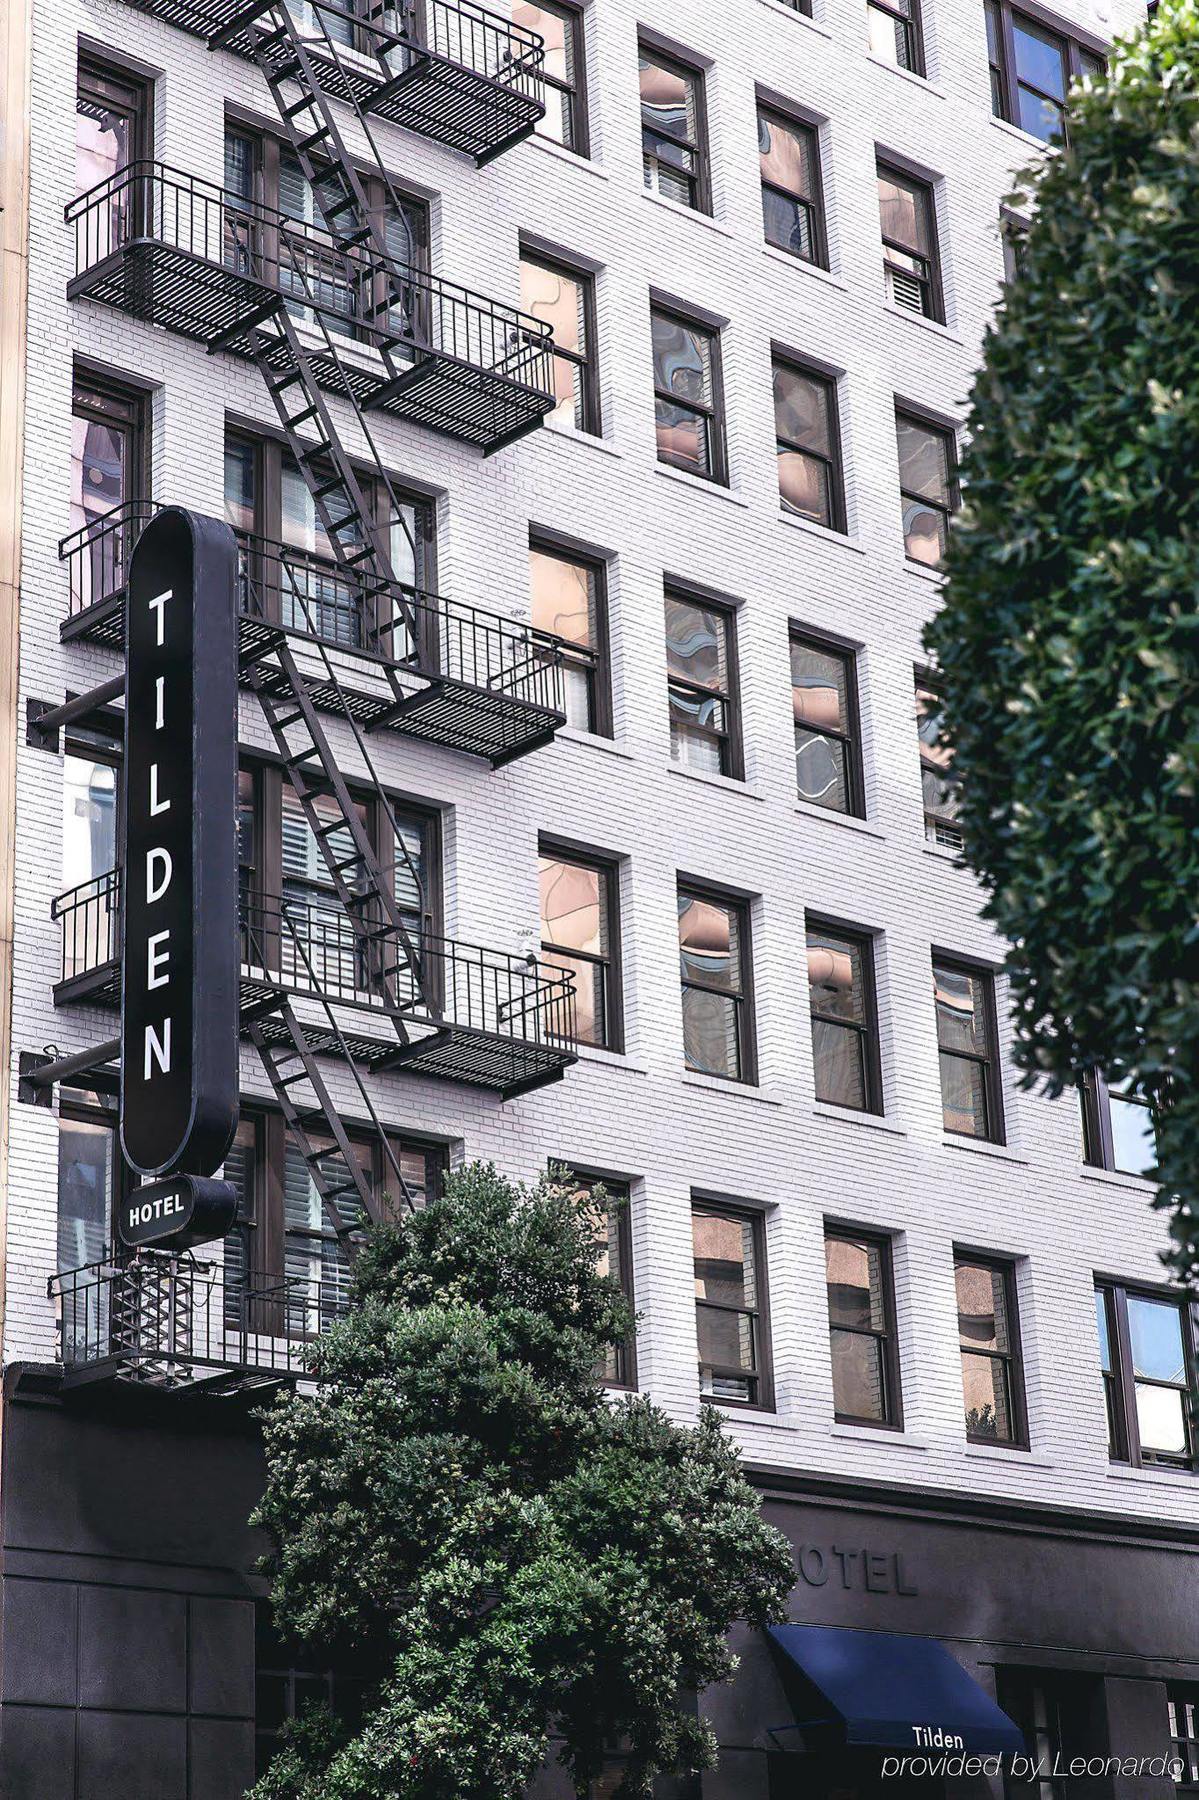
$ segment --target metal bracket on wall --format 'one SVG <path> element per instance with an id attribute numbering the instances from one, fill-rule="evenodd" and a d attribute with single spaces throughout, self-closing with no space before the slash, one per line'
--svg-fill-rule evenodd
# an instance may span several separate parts
<path id="1" fill-rule="evenodd" d="M 123 673 L 80 695 L 69 695 L 60 706 L 29 697 L 26 704 L 26 742 L 28 746 L 58 754 L 60 749 L 60 730 L 76 720 L 100 711 L 124 694 L 125 678 Z"/>
<path id="2" fill-rule="evenodd" d="M 112 1039 L 92 1048 L 63 1057 L 58 1055 L 55 1046 L 47 1046 L 42 1053 L 22 1051 L 19 1060 L 18 1099 L 20 1103 L 49 1108 L 52 1104 L 54 1086 L 85 1074 L 93 1074 L 119 1057 L 120 1039 Z"/>

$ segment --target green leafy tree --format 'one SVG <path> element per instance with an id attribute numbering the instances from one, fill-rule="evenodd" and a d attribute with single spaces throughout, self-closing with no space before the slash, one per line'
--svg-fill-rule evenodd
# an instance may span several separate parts
<path id="1" fill-rule="evenodd" d="M 1199 720 L 1199 17 L 1194 0 L 1166 0 L 1148 30 L 1116 46 L 1107 74 L 1076 90 L 1069 108 L 1069 146 L 1058 146 L 1012 198 L 1032 213 L 1019 271 L 989 332 L 973 395 L 963 470 L 967 503 L 950 537 L 945 605 L 926 638 L 944 673 L 947 731 L 960 781 L 966 856 L 988 891 L 987 914 L 1014 946 L 1009 959 L 1020 1058 L 1028 1083 L 1042 1076 L 1054 1092 L 1096 1067 L 1113 1080 L 1131 1079 L 1158 1109 L 1158 1204 L 1171 1208 L 1172 1264 L 1187 1282 L 1199 1270 Z"/>
<path id="2" fill-rule="evenodd" d="M 310 1710 L 291 1731 L 252 1800 L 517 1800 L 545 1758 L 552 1732 L 579 1795 L 603 1769 L 605 1746 L 619 1741 L 629 1755 L 621 1796 L 648 1796 L 654 1775 L 711 1767 L 715 1743 L 686 1696 L 732 1674 L 729 1627 L 779 1617 L 794 1576 L 787 1542 L 765 1522 L 714 1411 L 684 1430 L 640 1396 L 614 1402 L 596 1377 L 606 1351 L 625 1339 L 634 1320 L 616 1282 L 596 1272 L 607 1223 L 602 1194 L 586 1198 L 548 1177 L 528 1191 L 503 1180 L 490 1165 L 474 1165 L 450 1178 L 444 1196 L 374 1237 L 356 1264 L 350 1311 L 314 1346 L 315 1395 L 282 1397 L 264 1418 L 269 1481 L 255 1520 L 270 1535 L 275 1613 L 282 1630 L 334 1661 L 353 1658 L 370 1676 L 361 1717 Z"/>

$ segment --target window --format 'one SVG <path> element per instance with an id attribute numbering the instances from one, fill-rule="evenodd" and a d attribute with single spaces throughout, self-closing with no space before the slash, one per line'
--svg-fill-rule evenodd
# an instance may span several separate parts
<path id="1" fill-rule="evenodd" d="M 98 529 L 98 521 L 115 509 L 144 498 L 149 491 L 147 411 L 148 395 L 102 375 L 76 368 L 72 391 L 71 489 L 69 523 L 71 532 L 97 526 L 84 554 L 72 560 L 72 613 L 112 598 L 125 584 L 132 536 L 128 528 Z"/>
<path id="2" fill-rule="evenodd" d="M 76 194 L 85 194 L 153 155 L 152 103 L 153 91 L 151 84 L 87 56 L 81 56 L 78 63 L 75 147 Z M 96 262 L 122 245 L 135 233 L 138 214 L 138 182 L 119 182 L 103 209 L 93 212 L 88 225 L 88 255 Z"/>
<path id="3" fill-rule="evenodd" d="M 1003 1142 L 993 976 L 985 970 L 933 956 L 933 972 L 944 1130 L 951 1133 L 997 1142 Z"/>
<path id="4" fill-rule="evenodd" d="M 1192 1413 L 1196 1396 L 1194 1312 L 1188 1302 L 1159 1292 L 1139 1291 L 1117 1283 L 1099 1282 L 1096 1286 L 1096 1316 L 1109 1428 L 1109 1452 L 1113 1460 L 1187 1468 L 1197 1466 Z"/>
<path id="5" fill-rule="evenodd" d="M 657 307 L 651 314 L 657 448 L 658 460 L 722 483 L 727 481 L 718 333 L 695 321 Z"/>
<path id="6" fill-rule="evenodd" d="M 1028 252 L 1030 223 L 1028 219 L 1006 208 L 1001 208 L 999 227 L 1002 251 L 1005 283 L 1012 284 L 1024 273 Z"/>
<path id="7" fill-rule="evenodd" d="M 665 629 L 672 761 L 692 768 L 737 777 L 741 774 L 739 737 L 736 718 L 734 613 L 728 608 L 706 600 L 692 599 L 668 590 L 665 599 Z"/>
<path id="8" fill-rule="evenodd" d="M 1157 1164 L 1156 1133 L 1152 1103 L 1137 1092 L 1128 1079 L 1110 1083 L 1096 1070 L 1085 1079 L 1082 1089 L 1085 1157 L 1090 1164 L 1115 1172 L 1147 1177 Z"/>
<path id="9" fill-rule="evenodd" d="M 1005 1790 L 1009 1800 L 1068 1800 L 1080 1784 L 1062 1773 L 1072 1756 L 1096 1755 L 1107 1746 L 1096 1740 L 1094 1722 L 1102 1703 L 1097 1681 L 1087 1676 L 1002 1666 L 996 1670 L 997 1697 L 1002 1708 L 1023 1732 L 1028 1754 L 1027 1774 L 1017 1775 L 1009 1768 L 1005 1776 Z"/>
<path id="10" fill-rule="evenodd" d="M 966 1433 L 971 1441 L 1024 1446 L 1027 1440 L 1024 1419 L 1014 1272 L 1011 1262 L 961 1252 L 955 1252 L 955 1280 Z"/>
<path id="11" fill-rule="evenodd" d="M 693 1257 L 701 1396 L 714 1400 L 761 1406 L 772 1405 L 766 1361 L 767 1329 L 764 1226 L 761 1215 L 715 1202 L 695 1201 L 692 1207 Z"/>
<path id="12" fill-rule="evenodd" d="M 867 11 L 868 40 L 870 53 L 879 59 L 921 76 L 925 73 L 923 58 L 918 0 L 868 0 Z"/>
<path id="13" fill-rule="evenodd" d="M 864 814 L 854 654 L 793 632 L 790 641 L 790 652 L 797 792 L 802 800 L 829 810 L 859 816 Z"/>
<path id="14" fill-rule="evenodd" d="M 93 972 L 118 954 L 118 890 L 113 874 L 119 862 L 121 799 L 121 748 L 119 740 L 102 732 L 88 732 L 76 724 L 68 730 L 64 747 L 62 837 L 64 890 L 79 890 L 76 904 L 63 918 L 61 979 L 65 981 Z"/>
<path id="15" fill-rule="evenodd" d="M 361 1717 L 366 1680 L 351 1667 L 343 1671 L 321 1663 L 320 1653 L 301 1646 L 288 1644 L 277 1631 L 268 1599 L 256 1602 L 255 1705 L 255 1774 L 260 1779 L 283 1746 L 283 1727 L 297 1719 L 312 1702 L 328 1705 L 349 1728 L 356 1729 Z"/>
<path id="16" fill-rule="evenodd" d="M 944 319 L 933 192 L 928 184 L 879 161 L 877 175 L 884 270 L 887 296 L 896 306 L 943 323 Z"/>
<path id="17" fill-rule="evenodd" d="M 594 284 L 591 275 L 521 250 L 521 305 L 527 313 L 553 327 L 553 367 L 555 407 L 550 417 L 555 423 L 573 425 L 575 429 L 597 435 L 600 431 L 600 401 L 595 349 Z"/>
<path id="18" fill-rule="evenodd" d="M 884 1236 L 828 1227 L 825 1232 L 826 1280 L 835 1416 L 842 1421 L 899 1427 L 902 1422 L 899 1372 L 894 1316 L 891 1242 Z"/>
<path id="19" fill-rule="evenodd" d="M 685 1065 L 690 1069 L 730 1080 L 753 1081 L 752 1022 L 750 1014 L 750 951 L 747 907 L 741 903 L 681 886 L 677 898 Z"/>
<path id="20" fill-rule="evenodd" d="M 1181 1789 L 1199 1789 L 1199 1686 L 1171 1683 L 1166 1688 L 1169 1731 L 1172 1743 L 1172 1753 L 1180 1767 L 1176 1785 Z"/>
<path id="21" fill-rule="evenodd" d="M 815 921 L 807 922 L 806 947 L 813 1050 L 815 1096 L 818 1101 L 873 1113 L 881 1112 L 881 1083 L 873 972 L 873 948 L 870 938 Z"/>
<path id="22" fill-rule="evenodd" d="M 959 852 L 963 847 L 964 839 L 957 821 L 959 806 L 958 788 L 952 773 L 952 749 L 945 740 L 942 725 L 942 700 L 938 688 L 930 679 L 917 674 L 915 685 L 917 725 L 923 797 L 925 838 L 943 848 Z"/>
<path id="23" fill-rule="evenodd" d="M 786 5 L 796 12 L 808 17 L 813 17 L 811 0 L 781 0 L 782 4 Z"/>
<path id="24" fill-rule="evenodd" d="M 598 1187 L 602 1187 L 609 1202 L 606 1235 L 597 1259 L 597 1273 L 615 1278 L 631 1306 L 634 1298 L 630 1210 L 631 1191 L 628 1182 L 593 1174 L 564 1165 L 567 1174 L 574 1178 L 580 1197 L 588 1196 Z M 635 1335 L 631 1333 L 629 1339 L 607 1351 L 600 1374 L 602 1380 L 609 1385 L 631 1387 L 636 1385 Z"/>
<path id="25" fill-rule="evenodd" d="M 764 233 L 768 242 L 806 261 L 827 268 L 827 261 L 817 133 L 811 126 L 759 104 L 757 116 Z"/>
<path id="26" fill-rule="evenodd" d="M 639 84 L 642 131 L 643 176 L 645 187 L 690 209 L 710 212 L 702 73 L 642 44 L 639 49 Z"/>
<path id="27" fill-rule="evenodd" d="M 537 128 L 538 133 L 586 158 L 589 153 L 584 51 L 584 28 L 582 11 L 559 0 L 514 0 L 512 15 L 514 23 L 538 33 L 545 41 L 545 116 Z"/>
<path id="28" fill-rule="evenodd" d="M 126 1178 L 117 1140 L 117 1110 L 114 1096 L 64 1087 L 59 1094 L 57 1193 L 57 1271 L 64 1274 L 105 1260 L 111 1252 L 113 1205 Z M 109 1299 L 106 1288 L 90 1279 L 84 1279 L 64 1296 L 61 1325 L 63 1354 L 67 1357 L 92 1358 L 108 1350 Z"/>
<path id="29" fill-rule="evenodd" d="M 605 573 L 603 563 L 532 542 L 530 546 L 531 620 L 538 637 L 553 645 L 563 656 L 564 705 L 569 725 L 581 730 L 611 737 L 607 658 Z"/>
<path id="30" fill-rule="evenodd" d="M 1054 31 L 1003 0 L 984 0 L 987 32 L 993 113 L 1045 142 L 1068 136 L 1065 112 L 1066 93 L 1072 80 L 1101 73 L 1106 65 L 1104 55 L 1063 32 Z"/>
<path id="31" fill-rule="evenodd" d="M 780 498 L 784 513 L 794 514 L 837 531 L 845 531 L 844 508 L 835 382 L 830 378 L 776 355 L 772 362 L 775 426 Z"/>
<path id="32" fill-rule="evenodd" d="M 903 533 L 907 558 L 933 568 L 939 564 L 947 544 L 950 518 L 959 504 L 954 431 L 897 409 L 896 421 Z"/>
<path id="33" fill-rule="evenodd" d="M 539 862 L 541 941 L 542 961 L 573 974 L 576 986 L 576 1034 L 580 1042 L 615 1050 L 621 1049 L 618 970 L 619 934 L 616 869 L 612 864 L 542 844 Z"/>

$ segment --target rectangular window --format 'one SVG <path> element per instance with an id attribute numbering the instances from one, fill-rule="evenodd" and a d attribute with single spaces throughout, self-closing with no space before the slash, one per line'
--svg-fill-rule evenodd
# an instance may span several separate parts
<path id="1" fill-rule="evenodd" d="M 1004 0 L 984 0 L 988 45 L 993 113 L 1045 142 L 1067 138 L 1065 106 L 1068 87 L 1073 80 L 1101 73 L 1106 66 L 1104 55 L 1065 32 L 1051 29 Z"/>
<path id="2" fill-rule="evenodd" d="M 897 408 L 896 422 L 901 501 L 901 517 L 907 558 L 930 567 L 938 566 L 946 548 L 950 520 L 959 503 L 955 434 L 952 428 L 934 424 Z"/>
<path id="3" fill-rule="evenodd" d="M 806 947 L 816 1100 L 874 1114 L 882 1111 L 878 1037 L 873 975 L 873 946 L 869 937 L 809 919 L 806 935 Z"/>
<path id="4" fill-rule="evenodd" d="M 772 360 L 774 407 L 779 488 L 783 512 L 794 514 L 837 531 L 845 531 L 844 508 L 835 380 L 777 355 Z"/>
<path id="5" fill-rule="evenodd" d="M 885 1236 L 826 1226 L 825 1235 L 826 1280 L 835 1416 L 841 1421 L 899 1427 L 902 1422 L 900 1385 L 894 1314 L 891 1245 Z"/>
<path id="6" fill-rule="evenodd" d="M 141 208 L 141 184 L 134 180 L 119 181 L 120 174 L 153 155 L 153 84 L 87 55 L 81 55 L 78 62 L 75 143 L 75 194 L 87 193 L 109 180 L 115 182 L 109 198 L 91 211 L 88 224 L 88 249 L 91 260 L 97 262 L 136 236 Z"/>
<path id="7" fill-rule="evenodd" d="M 605 571 L 602 562 L 548 547 L 535 540 L 530 543 L 531 620 L 536 636 L 559 651 L 563 659 L 564 704 L 569 725 L 580 730 L 611 737 L 607 652 Z"/>
<path id="8" fill-rule="evenodd" d="M 1106 1170 L 1148 1178 L 1157 1161 L 1156 1131 L 1152 1103 L 1137 1092 L 1128 1079 L 1110 1084 L 1097 1070 L 1085 1078 L 1082 1088 L 1085 1157 L 1088 1163 Z"/>
<path id="9" fill-rule="evenodd" d="M 844 651 L 796 633 L 791 633 L 790 652 L 797 790 L 800 799 L 836 812 L 864 817 L 863 790 L 856 687 L 856 660 L 852 651 Z"/>
<path id="10" fill-rule="evenodd" d="M 537 127 L 538 134 L 558 143 L 585 158 L 589 153 L 585 71 L 584 24 L 581 10 L 560 0 L 513 0 L 512 22 L 540 34 L 545 44 L 545 116 Z"/>
<path id="11" fill-rule="evenodd" d="M 813 127 L 759 104 L 757 114 L 764 234 L 768 242 L 804 260 L 828 268 L 817 134 Z"/>
<path id="12" fill-rule="evenodd" d="M 682 315 L 655 306 L 651 315 L 656 432 L 658 460 L 723 484 L 727 482 L 724 422 L 718 332 Z"/>
<path id="13" fill-rule="evenodd" d="M 1109 1427 L 1109 1453 L 1113 1459 L 1139 1465 L 1155 1464 L 1190 1469 L 1197 1465 L 1193 1417 L 1196 1395 L 1196 1352 L 1194 1311 L 1187 1301 L 1156 1292 L 1136 1290 L 1117 1283 L 1096 1283 L 1096 1314 Z"/>
<path id="14" fill-rule="evenodd" d="M 1003 1137 L 993 976 L 988 971 L 936 956 L 932 959 L 944 1128 L 947 1132 L 1002 1143 Z"/>
<path id="15" fill-rule="evenodd" d="M 923 58 L 918 0 L 866 0 L 869 52 L 879 59 L 921 76 L 925 73 Z"/>
<path id="16" fill-rule="evenodd" d="M 1100 1699 L 1095 1680 L 1085 1676 L 1024 1668 L 1002 1667 L 996 1669 L 997 1697 L 1002 1708 L 1024 1733 L 1029 1772 L 1021 1776 L 1008 1769 L 1004 1781 L 1007 1800 L 1069 1800 L 1079 1783 L 1062 1773 L 1072 1756 L 1096 1755 L 1103 1747 L 1096 1740 L 1093 1725 Z"/>
<path id="17" fill-rule="evenodd" d="M 972 1441 L 1023 1446 L 1027 1441 L 1024 1422 L 1014 1270 L 1010 1261 L 979 1256 L 963 1251 L 955 1252 L 955 1279 L 966 1435 Z"/>
<path id="18" fill-rule="evenodd" d="M 672 761 L 689 767 L 736 777 L 741 775 L 735 683 L 735 630 L 733 610 L 710 601 L 700 601 L 668 590 L 665 599 L 665 625 L 671 753 Z"/>
<path id="19" fill-rule="evenodd" d="M 1172 1746 L 1172 1754 L 1180 1766 L 1176 1784 L 1179 1790 L 1199 1790 L 1199 1686 L 1172 1682 L 1166 1688 L 1169 1732 Z"/>
<path id="20" fill-rule="evenodd" d="M 553 331 L 553 368 L 555 407 L 549 417 L 555 423 L 572 425 L 575 429 L 595 435 L 600 434 L 600 397 L 595 345 L 594 281 L 592 275 L 521 249 L 521 305 L 526 312 L 550 325 Z"/>
<path id="21" fill-rule="evenodd" d="M 762 1215 L 711 1202 L 694 1201 L 692 1208 L 693 1260 L 701 1395 L 709 1399 L 758 1406 L 772 1405 L 766 1368 L 767 1320 L 765 1285 L 765 1236 Z"/>
<path id="22" fill-rule="evenodd" d="M 93 525 L 100 517 L 130 502 L 144 498 L 149 490 L 147 412 L 147 394 L 104 376 L 76 368 L 72 389 L 72 426 L 70 528 L 74 531 Z M 91 566 L 88 593 L 93 600 L 106 597 L 94 589 L 107 583 L 108 575 L 119 586 L 124 578 L 124 555 L 113 550 L 109 555 L 120 555 L 120 567 Z M 97 554 L 107 539 L 107 533 L 96 545 Z"/>
<path id="23" fill-rule="evenodd" d="M 608 1201 L 607 1230 L 597 1258 L 597 1273 L 615 1278 L 631 1306 L 634 1300 L 629 1183 L 604 1176 L 598 1176 L 564 1165 L 577 1184 L 576 1190 L 581 1197 L 588 1196 L 598 1187 L 602 1187 Z M 631 1335 L 626 1341 L 610 1349 L 605 1356 L 600 1376 L 609 1385 L 631 1387 L 636 1385 L 635 1335 Z"/>
<path id="24" fill-rule="evenodd" d="M 618 979 L 619 930 L 616 868 L 608 863 L 542 844 L 539 859 L 539 876 L 542 961 L 573 974 L 576 986 L 576 1035 L 580 1042 L 613 1050 L 621 1049 Z"/>
<path id="25" fill-rule="evenodd" d="M 76 724 L 67 731 L 63 760 L 62 864 L 64 890 L 75 890 L 76 905 L 63 917 L 61 980 L 68 981 L 108 965 L 118 954 L 119 891 L 115 875 L 121 847 L 121 750 L 119 741 L 102 732 L 86 732 Z"/>
<path id="26" fill-rule="evenodd" d="M 957 821 L 959 806 L 958 786 L 952 774 L 952 749 L 945 740 L 942 723 L 942 701 L 939 689 L 931 679 L 917 674 L 915 682 L 916 713 L 923 799 L 925 836 L 928 841 L 955 852 L 963 848 L 964 839 Z"/>
<path id="27" fill-rule="evenodd" d="M 639 48 L 639 76 L 644 186 L 688 208 L 710 213 L 703 78 L 700 71 L 642 44 Z"/>
<path id="28" fill-rule="evenodd" d="M 680 886 L 677 900 L 685 1065 L 690 1069 L 731 1080 L 750 1082 L 754 1079 L 752 1027 L 750 1012 L 750 956 L 748 907 L 743 903 Z"/>
<path id="29" fill-rule="evenodd" d="M 897 307 L 944 323 L 934 199 L 932 186 L 881 161 L 876 166 L 884 269 L 887 296 Z"/>

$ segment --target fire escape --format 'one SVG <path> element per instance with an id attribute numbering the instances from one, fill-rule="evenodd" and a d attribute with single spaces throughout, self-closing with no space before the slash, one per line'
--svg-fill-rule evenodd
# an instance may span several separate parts
<path id="1" fill-rule="evenodd" d="M 483 163 L 526 135 L 543 112 L 542 41 L 465 0 L 372 5 L 363 16 L 317 0 L 145 0 L 140 8 L 257 64 L 322 222 L 309 225 L 156 163 L 135 163 L 67 207 L 77 250 L 69 295 L 106 304 L 257 365 L 330 551 L 327 558 L 241 533 L 239 679 L 257 702 L 337 903 L 318 917 L 283 896 L 242 893 L 241 1021 L 339 1242 L 352 1255 L 362 1218 L 379 1217 L 379 1200 L 353 1149 L 321 1064 L 335 1057 L 352 1075 L 356 1109 L 380 1145 L 389 1206 L 410 1206 L 412 1197 L 364 1076 L 400 1070 L 488 1088 L 506 1099 L 559 1078 L 575 1059 L 572 977 L 538 962 L 438 937 L 403 907 L 354 793 L 368 792 L 385 841 L 418 891 L 421 883 L 375 761 L 380 734 L 411 736 L 500 764 L 539 748 L 564 721 L 560 654 L 525 625 L 412 588 L 397 577 L 391 547 L 405 517 L 371 424 L 383 412 L 493 452 L 535 428 L 552 406 L 552 339 L 541 322 L 395 260 L 342 133 L 345 112 L 372 153 L 371 183 L 400 211 L 371 129 L 376 117 L 425 133 Z M 263 1326 L 287 1301 L 255 1296 L 252 1319 L 218 1294 L 220 1271 L 193 1258 L 147 1252 L 55 1279 L 69 1379 L 95 1379 L 98 1370 L 168 1388 L 293 1368 L 294 1346 Z M 128 561 L 153 505 L 125 505 L 62 541 L 72 597 L 62 637 L 122 647 Z M 119 870 L 58 898 L 64 965 L 55 1001 L 119 1002 Z M 48 710 L 30 729 L 57 745 L 59 726 L 86 713 L 86 699 Z M 327 719 L 347 727 L 363 775 L 348 785 Z M 359 454 L 350 458 L 329 401 L 345 406 Z M 119 680 L 92 694 L 93 703 L 117 695 Z"/>

